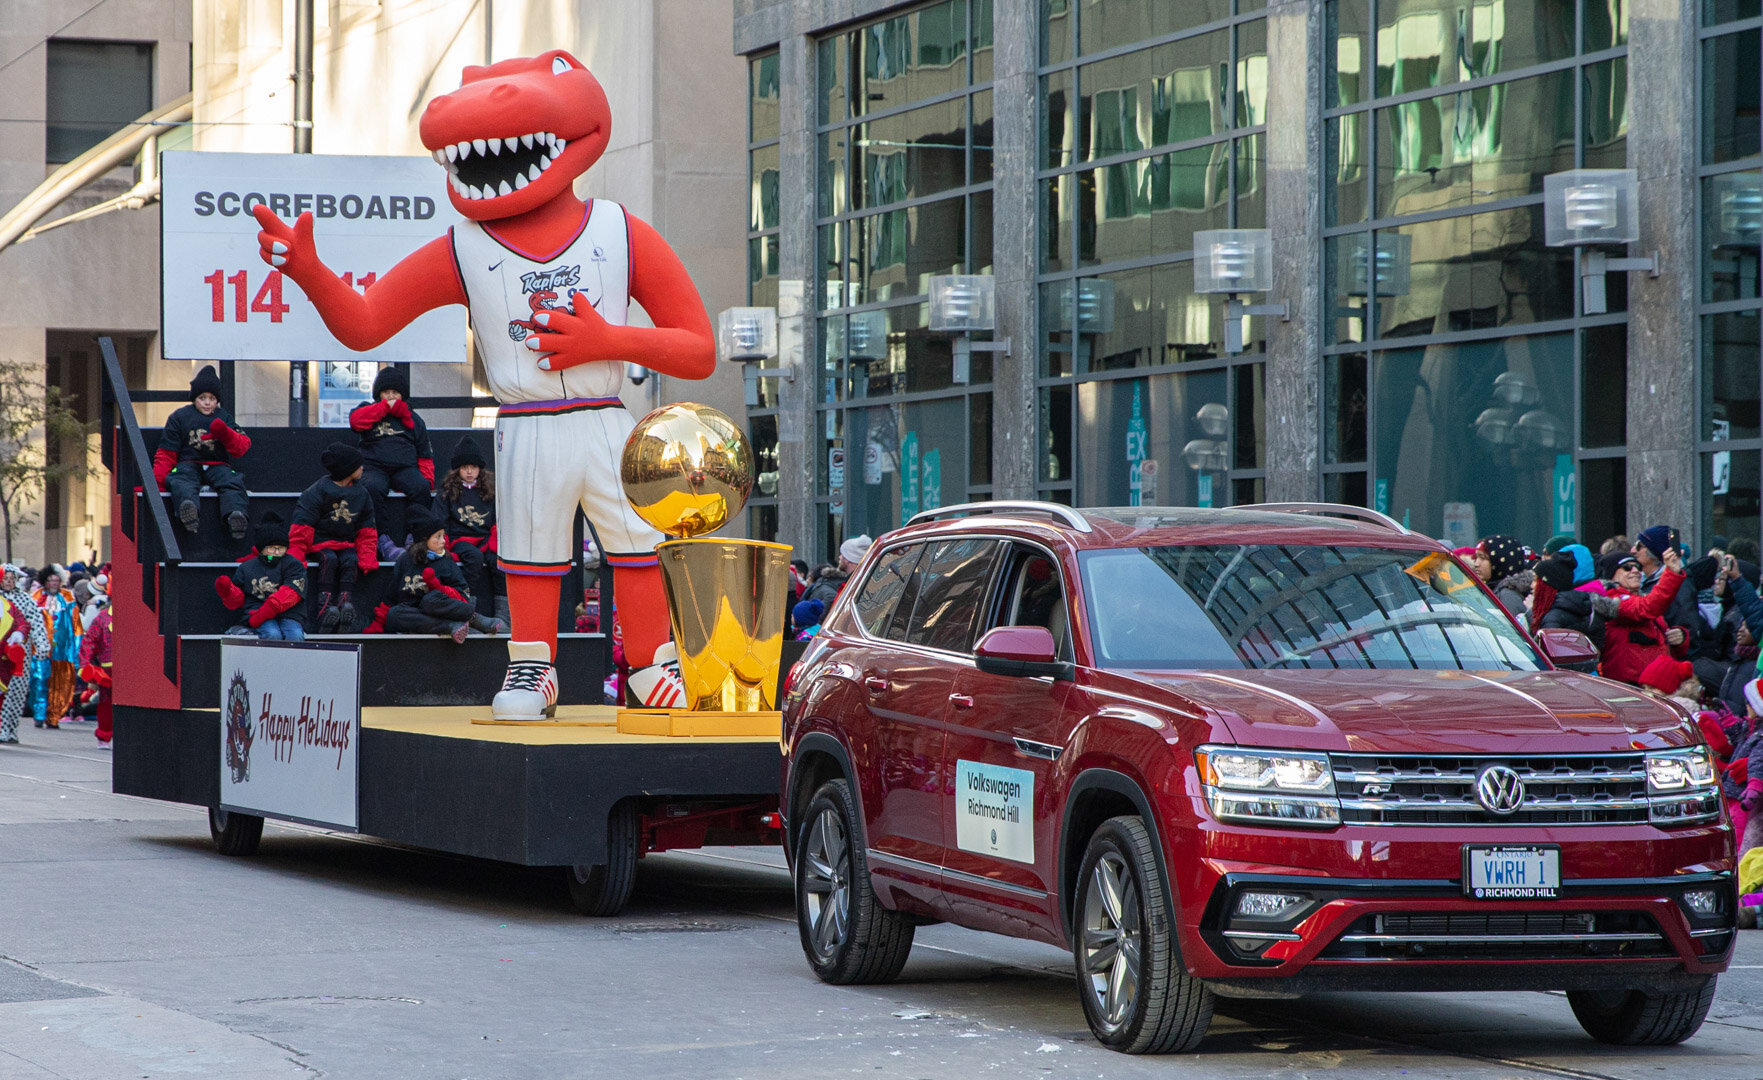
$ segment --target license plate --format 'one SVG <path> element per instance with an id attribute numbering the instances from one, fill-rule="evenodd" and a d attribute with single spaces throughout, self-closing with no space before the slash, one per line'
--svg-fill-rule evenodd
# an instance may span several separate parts
<path id="1" fill-rule="evenodd" d="M 1465 894 L 1471 898 L 1489 900 L 1536 899 L 1557 899 L 1561 882 L 1559 848 L 1554 846 L 1466 846 L 1463 850 Z"/>

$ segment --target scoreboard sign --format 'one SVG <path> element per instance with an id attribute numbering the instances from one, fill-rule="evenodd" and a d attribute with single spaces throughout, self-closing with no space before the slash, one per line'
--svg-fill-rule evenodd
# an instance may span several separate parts
<path id="1" fill-rule="evenodd" d="M 304 212 L 313 213 L 315 241 L 321 261 L 347 283 L 363 291 L 408 253 L 441 236 L 460 219 L 447 199 L 444 174 L 430 157 L 210 153 L 179 151 L 162 154 L 162 335 L 164 355 L 169 359 L 418 362 L 464 362 L 466 309 L 455 304 L 426 313 L 379 347 L 359 354 L 336 341 L 300 288 L 261 259 L 253 206 L 265 204 L 291 224 Z"/>

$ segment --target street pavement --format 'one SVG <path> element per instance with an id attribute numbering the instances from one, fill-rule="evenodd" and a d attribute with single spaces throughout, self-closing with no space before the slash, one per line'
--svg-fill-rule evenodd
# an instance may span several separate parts
<path id="1" fill-rule="evenodd" d="M 801 955 L 779 851 L 747 848 L 651 856 L 641 865 L 637 897 L 622 917 L 595 921 L 572 913 L 557 873 L 428 853 L 312 829 L 269 826 L 259 856 L 231 860 L 212 851 L 202 810 L 109 794 L 109 754 L 96 749 L 88 726 L 24 731 L 24 746 L 0 746 L 0 1080 L 256 1080 L 260 1078 L 657 1078 L 931 1077 L 1460 1078 L 1467 1080 L 1755 1080 L 1763 1075 L 1763 931 L 1742 933 L 1736 962 L 1700 1035 L 1679 1048 L 1608 1048 L 1584 1036 L 1561 995 L 1336 995 L 1277 1002 L 1226 1001 L 1198 1053 L 1138 1059 L 1101 1049 L 1086 1031 L 1066 953 L 947 926 L 923 928 L 901 980 L 883 987 L 833 988 L 815 981 Z"/>

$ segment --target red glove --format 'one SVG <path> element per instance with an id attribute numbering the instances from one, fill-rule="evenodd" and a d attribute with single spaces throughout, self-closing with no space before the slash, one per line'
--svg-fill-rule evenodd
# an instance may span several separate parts
<path id="1" fill-rule="evenodd" d="M 423 458 L 419 460 L 417 467 L 424 477 L 430 489 L 434 489 L 435 475 L 435 468 L 433 458 Z"/>
<path id="2" fill-rule="evenodd" d="M 237 610 L 243 606 L 244 598 L 243 591 L 227 576 L 218 576 L 215 580 L 215 590 L 224 606 L 229 610 Z"/>
<path id="3" fill-rule="evenodd" d="M 463 601 L 464 597 L 455 589 L 444 584 L 440 581 L 437 572 L 430 566 L 422 571 L 422 579 L 432 590 L 455 599 Z"/>
<path id="4" fill-rule="evenodd" d="M 270 619 L 280 617 L 302 599 L 299 593 L 291 586 L 283 585 L 268 597 L 258 610 L 247 618 L 247 623 L 255 629 Z"/>
<path id="5" fill-rule="evenodd" d="M 250 449 L 251 442 L 248 436 L 226 424 L 224 420 L 217 418 L 210 424 L 210 435 L 231 458 L 241 456 Z"/>
<path id="6" fill-rule="evenodd" d="M 8 660 L 12 665 L 15 672 L 21 670 L 25 660 L 25 650 L 22 644 L 8 644 L 5 648 L 5 654 Z"/>
<path id="7" fill-rule="evenodd" d="M 355 543 L 359 569 L 363 572 L 369 572 L 379 569 L 380 565 L 377 553 L 378 548 L 379 534 L 376 528 L 368 527 L 357 531 Z"/>
<path id="8" fill-rule="evenodd" d="M 167 478 L 177 465 L 177 456 L 172 450 L 158 449 L 154 455 L 153 470 L 158 489 L 163 492 L 168 490 Z"/>
<path id="9" fill-rule="evenodd" d="M 391 404 L 385 401 L 360 405 L 350 413 L 350 425 L 352 429 L 359 431 L 368 431 L 388 414 Z"/>
<path id="10" fill-rule="evenodd" d="M 96 665 L 86 663 L 79 671 L 79 679 L 93 686 L 107 687 L 112 684 L 111 676 Z"/>
<path id="11" fill-rule="evenodd" d="M 378 634 L 384 632 L 384 622 L 389 610 L 388 604 L 380 603 L 374 610 L 372 621 L 360 632 L 368 634 Z"/>
<path id="12" fill-rule="evenodd" d="M 406 428 L 414 430 L 415 422 L 413 414 L 407 402 L 401 398 L 389 403 L 389 413 L 399 419 Z"/>
<path id="13" fill-rule="evenodd" d="M 1697 724 L 1707 743 L 1719 759 L 1724 760 L 1730 758 L 1732 747 L 1730 742 L 1719 722 L 1717 714 L 1711 711 L 1703 711 L 1697 714 Z"/>

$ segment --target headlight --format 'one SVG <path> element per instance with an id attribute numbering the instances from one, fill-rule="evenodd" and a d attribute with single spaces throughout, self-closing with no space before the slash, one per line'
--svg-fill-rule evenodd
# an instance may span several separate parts
<path id="1" fill-rule="evenodd" d="M 1681 825 L 1711 821 L 1719 817 L 1719 802 L 1714 763 L 1707 746 L 1647 754 L 1645 761 L 1649 796 L 1650 820 L 1655 824 Z"/>
<path id="2" fill-rule="evenodd" d="M 1211 813 L 1221 820 L 1327 827 L 1340 824 L 1340 807 L 1334 791 L 1332 768 L 1326 755 L 1279 750 L 1258 750 L 1229 747 L 1207 746 L 1196 750 L 1196 760 Z"/>
<path id="3" fill-rule="evenodd" d="M 1712 786 L 1714 782 L 1714 765 L 1706 747 L 1696 747 L 1684 750 L 1647 754 L 1646 761 L 1649 789 L 1653 793 L 1675 792 L 1695 788 Z"/>

